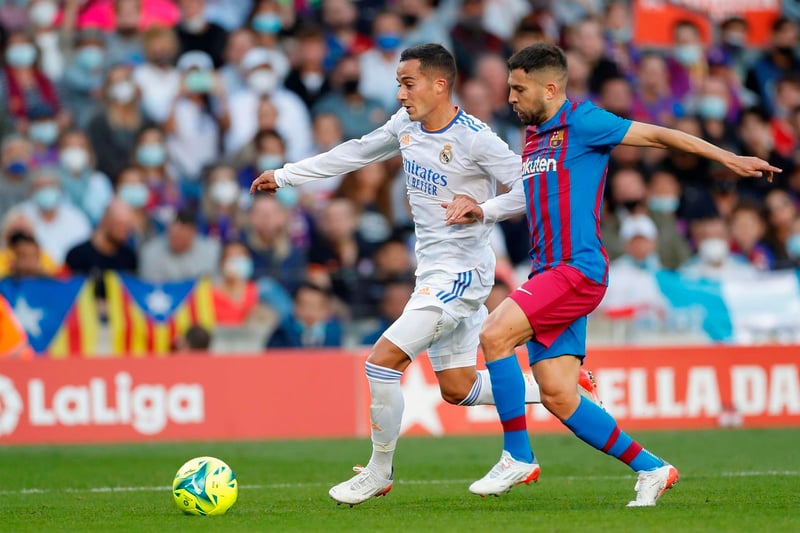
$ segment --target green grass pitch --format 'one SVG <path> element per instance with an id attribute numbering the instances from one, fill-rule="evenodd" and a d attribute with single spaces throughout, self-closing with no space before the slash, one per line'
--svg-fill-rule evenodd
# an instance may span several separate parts
<path id="1" fill-rule="evenodd" d="M 350 465 L 368 460 L 370 446 L 367 440 L 167 444 L 61 447 L 0 447 L 0 531 L 205 531 L 415 531 L 458 532 L 466 531 L 621 532 L 631 531 L 800 532 L 800 429 L 747 430 L 635 434 L 641 443 L 679 467 L 682 481 L 662 498 L 657 508 L 628 509 L 624 506 L 633 496 L 634 476 L 627 468 L 566 434 L 535 437 L 535 451 L 543 469 L 539 483 L 520 487 L 501 497 L 480 498 L 467 492 L 468 483 L 484 474 L 499 456 L 500 437 L 401 438 L 396 459 L 396 484 L 385 498 L 374 499 L 354 508 L 336 505 L 327 495 L 328 486 L 350 476 Z M 169 488 L 175 471 L 187 458 L 209 454 L 225 460 L 237 474 L 241 488 L 238 502 L 227 515 L 219 517 L 186 517 L 174 506 Z"/>

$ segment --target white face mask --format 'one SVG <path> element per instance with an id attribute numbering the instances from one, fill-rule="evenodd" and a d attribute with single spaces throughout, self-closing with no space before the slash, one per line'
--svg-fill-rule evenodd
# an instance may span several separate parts
<path id="1" fill-rule="evenodd" d="M 74 174 L 78 174 L 87 168 L 89 164 L 89 155 L 86 149 L 78 147 L 67 147 L 62 150 L 59 156 L 60 164 L 68 171 Z"/>
<path id="2" fill-rule="evenodd" d="M 251 73 L 247 78 L 247 84 L 254 92 L 260 95 L 270 94 L 274 90 L 278 83 L 278 76 L 271 70 L 260 69 Z"/>
<path id="3" fill-rule="evenodd" d="M 216 182 L 212 185 L 209 192 L 212 200 L 219 205 L 224 206 L 232 205 L 237 199 L 240 193 L 240 189 L 237 183 L 229 180 L 225 180 Z"/>
<path id="4" fill-rule="evenodd" d="M 136 88 L 132 81 L 126 80 L 124 81 L 116 82 L 109 87 L 108 94 L 109 98 L 113 101 L 120 104 L 127 104 L 133 101 L 136 95 Z"/>
<path id="5" fill-rule="evenodd" d="M 730 251 L 728 242 L 726 240 L 719 238 L 708 238 L 699 243 L 698 253 L 702 261 L 706 263 L 720 263 L 726 260 Z"/>
<path id="6" fill-rule="evenodd" d="M 185 30 L 190 33 L 195 34 L 199 33 L 204 29 L 206 22 L 205 16 L 201 13 L 200 15 L 190 18 L 183 20 L 182 24 Z"/>
<path id="7" fill-rule="evenodd" d="M 34 26 L 38 28 L 48 28 L 52 26 L 57 16 L 58 8 L 55 2 L 47 1 L 37 3 L 30 7 L 29 14 L 30 19 Z"/>

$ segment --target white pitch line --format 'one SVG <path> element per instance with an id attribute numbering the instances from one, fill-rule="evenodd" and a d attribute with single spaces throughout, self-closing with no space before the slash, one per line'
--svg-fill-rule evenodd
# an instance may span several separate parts
<path id="1" fill-rule="evenodd" d="M 170 491 L 172 486 L 132 486 L 110 487 L 41 489 L 37 488 L 26 488 L 14 490 L 0 490 L 0 495 L 16 495 L 66 493 L 73 494 L 96 493 L 160 492 Z M 712 475 L 690 475 L 694 479 L 731 478 L 746 477 L 800 476 L 800 471 L 783 470 L 769 470 L 767 471 L 744 471 L 722 472 Z M 267 490 L 324 487 L 330 486 L 333 482 L 306 482 L 302 483 L 246 484 L 239 486 L 245 490 Z M 437 480 L 433 479 L 402 480 L 395 482 L 402 485 L 444 485 L 467 484 L 474 480 L 468 479 Z M 624 480 L 633 479 L 632 475 L 599 475 L 595 476 L 562 476 L 553 479 L 573 481 L 593 481 Z"/>

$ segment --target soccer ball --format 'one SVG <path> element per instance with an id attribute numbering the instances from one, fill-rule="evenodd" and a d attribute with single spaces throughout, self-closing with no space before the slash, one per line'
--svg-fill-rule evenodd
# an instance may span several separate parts
<path id="1" fill-rule="evenodd" d="M 204 456 L 191 459 L 179 468 L 173 482 L 173 497 L 178 508 L 188 514 L 199 515 L 222 515 L 236 502 L 238 495 L 238 484 L 235 474 L 227 464 L 218 458 Z"/>

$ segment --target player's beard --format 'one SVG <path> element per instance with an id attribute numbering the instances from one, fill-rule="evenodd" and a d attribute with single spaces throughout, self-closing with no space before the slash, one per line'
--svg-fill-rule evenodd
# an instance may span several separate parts
<path id="1" fill-rule="evenodd" d="M 529 112 L 523 112 L 519 114 L 521 122 L 527 126 L 539 126 L 547 120 L 547 114 L 544 102 L 539 102 L 537 106 Z"/>

